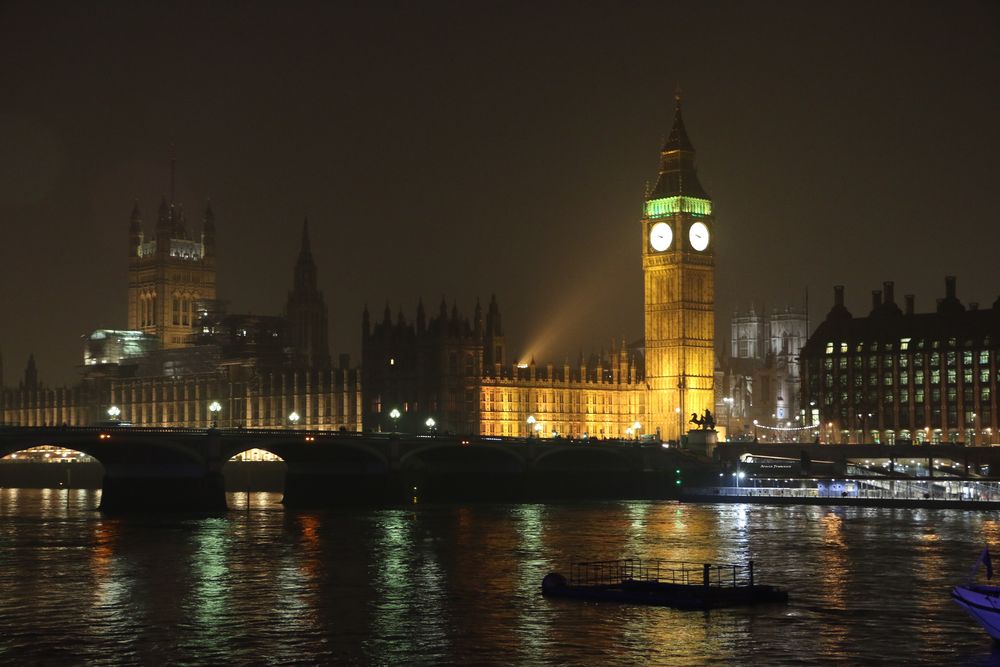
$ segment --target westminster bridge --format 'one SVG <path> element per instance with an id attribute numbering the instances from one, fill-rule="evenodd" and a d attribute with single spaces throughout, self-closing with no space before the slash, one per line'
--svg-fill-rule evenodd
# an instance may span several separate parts
<path id="1" fill-rule="evenodd" d="M 704 474 L 706 464 L 687 452 L 634 441 L 597 440 L 523 439 L 438 434 L 364 433 L 275 429 L 180 429 L 116 426 L 112 427 L 0 427 L 0 458 L 44 444 L 78 451 L 102 463 L 104 470 L 101 510 L 217 511 L 227 509 L 222 467 L 235 456 L 252 449 L 269 451 L 287 464 L 284 504 L 307 507 L 406 501 L 415 496 L 425 499 L 535 500 L 561 498 L 676 498 L 682 473 Z"/>

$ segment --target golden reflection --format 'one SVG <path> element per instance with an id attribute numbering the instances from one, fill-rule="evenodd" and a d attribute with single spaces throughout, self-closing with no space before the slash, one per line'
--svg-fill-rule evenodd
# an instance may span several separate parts
<path id="1" fill-rule="evenodd" d="M 117 520 L 105 520 L 96 523 L 93 537 L 94 543 L 90 550 L 90 561 L 91 570 L 98 583 L 106 579 L 109 574 L 114 554 L 114 547 L 118 540 L 120 525 Z"/>
<path id="2" fill-rule="evenodd" d="M 829 607 L 840 610 L 846 609 L 845 599 L 848 570 L 848 559 L 846 553 L 847 546 L 844 534 L 844 518 L 838 514 L 833 512 L 828 512 L 819 520 L 823 531 L 823 539 L 825 548 L 820 550 L 819 572 L 825 595 L 825 602 Z"/>
<path id="3" fill-rule="evenodd" d="M 300 514 L 296 516 L 302 542 L 307 556 L 300 559 L 300 570 L 303 575 L 312 578 L 319 577 L 321 568 L 320 558 L 321 548 L 319 534 L 320 521 L 315 514 Z"/>
<path id="4" fill-rule="evenodd" d="M 821 603 L 826 611 L 844 612 L 848 611 L 847 599 L 851 573 L 845 533 L 845 523 L 843 515 L 836 511 L 827 511 L 819 520 L 823 543 L 822 547 L 816 550 L 816 572 L 820 583 Z M 834 654 L 842 648 L 846 638 L 845 625 L 837 623 L 824 623 L 817 626 L 819 653 Z"/>
<path id="5" fill-rule="evenodd" d="M 123 606 L 129 599 L 129 590 L 117 565 L 116 553 L 121 537 L 121 523 L 117 520 L 103 520 L 94 524 L 94 531 L 92 536 L 93 544 L 90 550 L 90 569 L 93 579 L 92 612 L 96 619 L 104 623 L 124 621 Z"/>
<path id="6" fill-rule="evenodd" d="M 1000 521 L 993 519 L 984 518 L 981 525 L 981 533 L 983 541 L 987 544 L 997 545 L 1000 540 Z"/>
<path id="7" fill-rule="evenodd" d="M 933 526 L 923 525 L 924 533 L 918 536 L 913 553 L 914 557 L 914 564 L 912 568 L 914 586 L 928 590 L 934 590 L 936 586 L 930 585 L 931 580 L 940 579 L 942 573 L 947 571 L 947 560 L 944 556 L 942 543 Z M 941 616 L 942 611 L 940 602 L 934 595 L 916 595 L 916 604 L 927 621 L 919 626 L 919 632 L 925 643 L 940 642 L 943 638 L 941 625 L 933 619 Z M 940 581 L 941 584 L 946 585 L 951 582 Z M 913 526 L 915 530 L 921 526 Z"/>

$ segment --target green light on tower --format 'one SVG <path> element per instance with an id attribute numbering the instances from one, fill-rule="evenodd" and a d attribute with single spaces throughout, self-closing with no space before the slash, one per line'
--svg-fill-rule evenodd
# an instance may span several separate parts
<path id="1" fill-rule="evenodd" d="M 650 218 L 662 217 L 681 212 L 686 212 L 698 215 L 712 215 L 712 201 L 705 199 L 682 196 L 666 197 L 647 201 L 645 205 L 646 216 Z"/>

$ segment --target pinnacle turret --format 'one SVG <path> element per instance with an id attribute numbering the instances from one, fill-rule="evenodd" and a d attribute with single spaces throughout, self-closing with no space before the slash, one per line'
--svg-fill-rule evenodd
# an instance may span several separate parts
<path id="1" fill-rule="evenodd" d="M 142 221 L 137 199 L 134 203 L 130 218 L 130 232 L 139 232 L 141 229 L 141 223 Z"/>
<path id="2" fill-rule="evenodd" d="M 647 200 L 658 199 L 677 196 L 684 196 L 709 199 L 709 196 L 700 183 L 695 168 L 695 150 L 688 136 L 682 117 L 680 90 L 675 93 L 676 106 L 672 129 L 661 150 L 661 161 L 659 177 L 653 190 L 647 194 Z"/>
<path id="3" fill-rule="evenodd" d="M 308 220 L 306 219 L 303 224 L 300 250 L 296 264 L 294 279 L 294 292 L 301 294 L 314 294 L 318 291 L 316 266 L 311 254 L 310 243 L 308 231 Z"/>
<path id="4" fill-rule="evenodd" d="M 202 236 L 202 241 L 204 245 L 205 255 L 210 257 L 215 255 L 215 245 L 216 235 L 214 211 L 213 211 L 210 200 L 206 204 L 206 206 L 203 217 Z"/>
<path id="5" fill-rule="evenodd" d="M 681 95 L 679 87 L 675 93 L 675 113 L 673 125 L 671 131 L 662 148 L 662 152 L 681 150 L 693 152 L 695 150 L 687 134 L 682 117 L 681 104 Z"/>

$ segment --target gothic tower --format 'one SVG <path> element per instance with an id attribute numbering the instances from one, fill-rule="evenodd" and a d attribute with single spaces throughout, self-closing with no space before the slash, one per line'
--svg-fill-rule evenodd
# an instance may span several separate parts
<path id="1" fill-rule="evenodd" d="M 644 290 L 645 375 L 648 388 L 645 433 L 659 432 L 662 440 L 675 439 L 688 430 L 691 413 L 701 414 L 714 407 L 714 222 L 711 199 L 698 181 L 694 160 L 695 152 L 684 127 L 678 92 L 673 127 L 662 149 L 659 176 L 655 186 L 646 196 L 641 224 Z"/>
<path id="2" fill-rule="evenodd" d="M 327 310 L 322 293 L 318 290 L 316 265 L 312 259 L 307 219 L 303 225 L 301 246 L 294 273 L 293 288 L 289 293 L 285 311 L 289 329 L 289 338 L 293 351 L 293 363 L 298 366 L 317 369 L 330 367 L 330 358 L 328 340 Z"/>
<path id="3" fill-rule="evenodd" d="M 210 204 L 206 206 L 200 238 L 192 238 L 182 206 L 174 201 L 174 180 L 175 160 L 171 159 L 170 198 L 162 197 L 153 235 L 148 238 L 144 234 L 140 210 L 136 201 L 131 215 L 129 231 L 128 302 L 128 328 L 159 336 L 163 348 L 184 347 L 194 330 L 197 300 L 216 299 L 215 240 L 214 214 Z"/>

